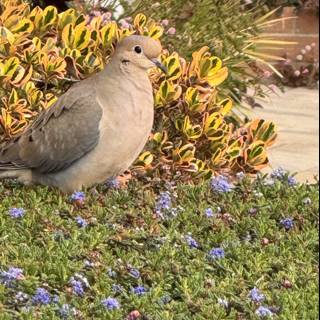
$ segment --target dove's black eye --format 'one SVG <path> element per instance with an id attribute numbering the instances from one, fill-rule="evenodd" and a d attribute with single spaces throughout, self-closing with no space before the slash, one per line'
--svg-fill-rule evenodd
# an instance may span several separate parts
<path id="1" fill-rule="evenodd" d="M 142 48 L 138 45 L 134 47 L 134 51 L 139 54 L 142 53 Z"/>

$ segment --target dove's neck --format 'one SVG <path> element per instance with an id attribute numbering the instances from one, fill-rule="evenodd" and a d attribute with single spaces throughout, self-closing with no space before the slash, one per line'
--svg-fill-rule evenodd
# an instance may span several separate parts
<path id="1" fill-rule="evenodd" d="M 101 94 L 106 96 L 106 92 L 113 92 L 113 95 L 106 98 L 109 100 L 111 105 L 119 107 L 125 108 L 128 113 L 135 117 L 139 115 L 138 117 L 147 116 L 148 118 L 153 117 L 153 99 L 152 86 L 146 70 L 133 66 L 125 66 L 120 62 L 115 59 L 110 62 L 100 74 L 103 85 Z"/>
<path id="2" fill-rule="evenodd" d="M 119 60 L 121 59 L 114 58 L 105 68 L 101 73 L 104 77 L 108 78 L 112 78 L 120 83 L 127 84 L 131 82 L 139 91 L 147 91 L 152 92 L 152 88 L 147 72 L 147 70 L 130 63 L 125 64 Z"/>

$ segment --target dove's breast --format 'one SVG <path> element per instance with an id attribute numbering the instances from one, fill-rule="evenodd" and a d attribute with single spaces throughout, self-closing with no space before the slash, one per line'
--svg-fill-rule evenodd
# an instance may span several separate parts
<path id="1" fill-rule="evenodd" d="M 103 115 L 99 125 L 100 133 L 100 137 L 99 142 L 96 148 L 79 160 L 66 170 L 58 174 L 58 178 L 78 184 L 78 190 L 83 186 L 89 186 L 96 183 L 101 183 L 110 177 L 117 175 L 128 169 L 138 156 L 143 149 L 148 139 L 152 128 L 154 113 L 152 87 L 146 74 L 145 81 L 138 86 L 133 82 L 129 81 L 118 83 L 115 79 L 112 84 L 113 91 L 101 88 L 97 90 L 97 99 L 103 110 Z M 69 187 L 74 189 L 74 185 Z"/>

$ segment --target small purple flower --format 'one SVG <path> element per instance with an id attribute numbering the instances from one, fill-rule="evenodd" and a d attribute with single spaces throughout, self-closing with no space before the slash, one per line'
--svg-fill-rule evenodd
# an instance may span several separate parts
<path id="1" fill-rule="evenodd" d="M 41 304 L 46 305 L 51 303 L 51 298 L 50 294 L 46 289 L 42 288 L 37 288 L 35 295 L 32 298 L 32 303 L 35 304 Z"/>
<path id="2" fill-rule="evenodd" d="M 119 309 L 120 307 L 120 305 L 117 299 L 110 297 L 107 298 L 102 300 L 101 302 L 104 307 L 109 310 Z"/>
<path id="3" fill-rule="evenodd" d="M 219 176 L 212 178 L 211 183 L 211 187 L 214 192 L 222 193 L 231 192 L 234 187 L 228 180 L 225 176 L 219 175 L 221 176 Z"/>
<path id="4" fill-rule="evenodd" d="M 259 318 L 271 317 L 273 316 L 273 312 L 267 307 L 263 306 L 260 306 L 255 312 L 257 316 L 261 317 Z"/>
<path id="5" fill-rule="evenodd" d="M 172 205 L 172 202 L 170 193 L 167 191 L 163 192 L 161 192 L 156 203 L 155 210 L 157 215 L 161 217 L 163 216 L 162 212 L 165 210 L 167 210 L 171 209 Z"/>
<path id="6" fill-rule="evenodd" d="M 198 248 L 199 246 L 196 240 L 190 235 L 186 235 L 185 238 L 186 241 L 190 248 Z"/>
<path id="7" fill-rule="evenodd" d="M 85 289 L 89 287 L 88 279 L 80 274 L 76 273 L 72 278 L 71 276 L 69 283 L 71 284 L 73 293 L 77 295 L 78 296 L 83 296 L 85 291 Z"/>
<path id="8" fill-rule="evenodd" d="M 75 201 L 84 202 L 85 200 L 85 196 L 84 192 L 78 191 L 76 192 L 75 192 L 71 195 L 70 199 L 73 201 Z"/>
<path id="9" fill-rule="evenodd" d="M 209 251 L 209 256 L 213 259 L 221 259 L 225 257 L 225 253 L 224 249 L 220 248 L 214 248 Z"/>
<path id="10" fill-rule="evenodd" d="M 280 223 L 287 231 L 293 228 L 294 227 L 294 223 L 293 218 L 289 217 L 286 218 L 281 220 L 280 219 Z"/>
<path id="11" fill-rule="evenodd" d="M 136 268 L 131 268 L 129 272 L 129 275 L 132 276 L 132 277 L 137 279 L 140 278 L 140 274 L 139 270 L 135 269 Z"/>
<path id="12" fill-rule="evenodd" d="M 84 290 L 83 283 L 81 281 L 74 279 L 73 278 L 70 282 L 70 285 L 71 283 L 73 293 L 77 295 L 78 296 L 83 296 L 84 294 L 85 288 Z"/>
<path id="13" fill-rule="evenodd" d="M 11 208 L 9 211 L 9 215 L 13 218 L 22 218 L 25 214 L 25 210 L 22 208 Z"/>
<path id="14" fill-rule="evenodd" d="M 259 303 L 260 302 L 264 301 L 265 299 L 265 297 L 258 288 L 254 287 L 249 293 L 249 295 L 248 295 L 251 300 L 251 301 Z"/>
<path id="15" fill-rule="evenodd" d="M 116 178 L 109 178 L 106 182 L 106 186 L 111 189 L 119 189 L 120 187 L 120 183 L 118 179 Z"/>
<path id="16" fill-rule="evenodd" d="M 78 227 L 83 228 L 85 228 L 88 224 L 86 220 L 79 216 L 78 215 L 75 219 L 78 226 Z"/>
<path id="17" fill-rule="evenodd" d="M 0 274 L 0 283 L 2 283 L 6 286 L 11 286 L 15 280 L 20 280 L 24 279 L 23 270 L 19 268 L 13 267 L 9 267 L 8 271 L 1 271 Z"/>
<path id="18" fill-rule="evenodd" d="M 289 176 L 287 181 L 289 186 L 296 186 L 297 185 L 297 181 L 293 176 Z"/>
<path id="19" fill-rule="evenodd" d="M 211 208 L 207 208 L 206 210 L 205 208 L 205 215 L 208 217 L 213 217 L 214 215 L 213 210 Z"/>
<path id="20" fill-rule="evenodd" d="M 59 308 L 58 312 L 59 316 L 63 319 L 67 319 L 71 316 L 75 316 L 77 313 L 75 308 L 73 307 L 71 308 L 69 304 L 64 304 Z"/>
<path id="21" fill-rule="evenodd" d="M 288 172 L 283 169 L 283 168 L 280 167 L 276 169 L 271 172 L 270 176 L 275 179 L 282 180 L 284 179 L 287 173 Z"/>
<path id="22" fill-rule="evenodd" d="M 137 287 L 133 287 L 131 290 L 134 294 L 139 295 L 145 295 L 143 294 L 147 293 L 147 291 L 145 287 L 141 286 L 135 286 Z"/>

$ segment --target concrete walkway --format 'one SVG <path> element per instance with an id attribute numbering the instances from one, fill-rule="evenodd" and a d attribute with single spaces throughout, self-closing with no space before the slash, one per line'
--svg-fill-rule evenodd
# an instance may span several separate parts
<path id="1" fill-rule="evenodd" d="M 262 103 L 265 109 L 254 109 L 254 116 L 260 118 L 273 121 L 278 126 L 278 137 L 276 143 L 269 149 L 269 156 L 271 168 L 264 170 L 268 172 L 274 168 L 281 167 L 292 172 L 297 172 L 297 180 L 301 182 L 314 182 L 314 175 L 319 176 L 319 90 L 312 90 L 304 88 L 286 88 L 286 92 L 271 96 L 270 101 Z"/>

